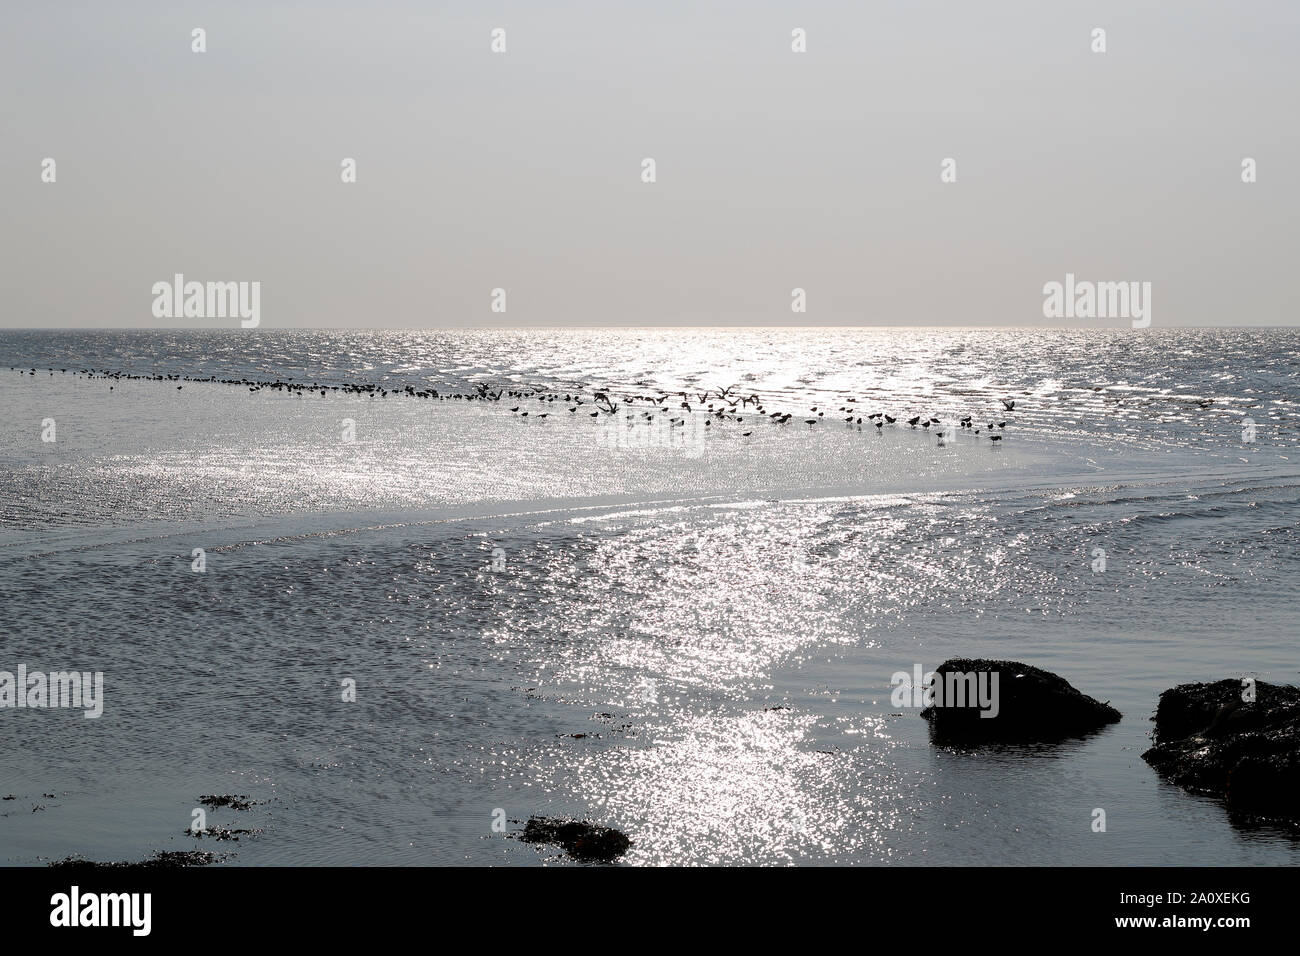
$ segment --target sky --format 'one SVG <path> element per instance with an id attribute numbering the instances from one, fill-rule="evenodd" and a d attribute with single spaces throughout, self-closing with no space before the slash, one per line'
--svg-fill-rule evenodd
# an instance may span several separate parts
<path id="1" fill-rule="evenodd" d="M 0 327 L 239 327 L 230 317 L 154 316 L 155 282 L 260 282 L 260 330 L 299 327 L 393 328 L 698 325 L 1128 325 L 1124 320 L 1045 318 L 1044 285 L 1066 279 L 1151 283 L 1151 327 L 1298 324 L 1294 266 L 1300 174 L 1300 5 L 1292 0 L 959 1 L 532 2 L 65 2 L 6 2 L 0 32 Z M 1257 181 L 1242 182 L 1243 159 L 1255 160 Z M 192 51 L 194 28 L 206 31 L 206 53 Z M 356 160 L 356 182 L 342 182 L 344 159 Z M 794 29 L 806 30 L 806 52 L 792 51 Z M 792 290 L 803 289 L 806 312 L 792 312 Z M 505 29 L 505 53 L 491 50 L 495 28 Z M 655 182 L 643 182 L 644 159 L 655 160 Z M 1105 52 L 1094 52 L 1094 29 L 1105 29 Z M 955 160 L 955 182 L 940 180 L 947 159 Z M 43 182 L 45 159 L 55 160 L 55 182 Z"/>

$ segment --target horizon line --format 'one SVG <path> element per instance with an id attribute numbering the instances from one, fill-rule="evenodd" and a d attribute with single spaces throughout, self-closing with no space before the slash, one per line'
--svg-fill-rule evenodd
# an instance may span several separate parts
<path id="1" fill-rule="evenodd" d="M 860 325 L 747 325 L 739 324 L 705 325 L 668 324 L 617 326 L 610 325 L 438 326 L 408 326 L 386 327 L 362 326 L 289 326 L 248 328 L 208 326 L 0 326 L 0 332 L 107 331 L 160 332 L 224 332 L 256 334 L 305 331 L 433 332 L 440 331 L 594 331 L 713 330 L 761 330 L 784 331 L 819 330 L 897 330 L 906 331 L 956 329 L 979 330 L 1041 330 L 1115 332 L 1135 332 L 1206 330 L 1300 329 L 1300 323 L 1293 325 L 1170 325 L 1136 329 L 1126 325 L 1102 326 L 1087 324 L 1035 325 L 890 325 L 882 324 Z"/>

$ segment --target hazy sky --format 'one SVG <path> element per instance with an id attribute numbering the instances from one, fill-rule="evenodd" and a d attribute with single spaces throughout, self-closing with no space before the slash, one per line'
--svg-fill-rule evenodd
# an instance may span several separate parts
<path id="1" fill-rule="evenodd" d="M 1065 278 L 1152 283 L 1152 325 L 1297 324 L 1295 267 L 1300 169 L 1300 3 L 1290 0 L 1121 2 L 853 0 L 849 2 L 383 2 L 11 2 L 0 13 L 0 202 L 0 326 L 239 326 L 230 319 L 154 319 L 152 285 L 172 279 L 261 282 L 261 328 L 705 324 L 1054 325 L 1042 315 L 1044 283 Z M 1241 182 L 1242 158 L 1258 161 L 1258 183 Z M 791 313 L 792 288 L 806 289 L 808 312 Z M 340 182 L 343 158 L 356 158 L 357 183 Z M 206 29 L 207 53 L 191 53 L 192 28 Z M 492 28 L 506 29 L 507 53 L 490 51 Z M 492 289 L 506 288 L 508 312 L 491 312 Z M 807 30 L 807 53 L 791 52 L 792 29 Z M 939 181 L 944 158 L 956 159 L 957 182 Z M 1106 29 L 1106 53 L 1091 52 L 1093 27 Z M 57 182 L 40 181 L 45 157 L 56 159 Z M 656 183 L 641 182 L 643 158 L 656 160 Z"/>

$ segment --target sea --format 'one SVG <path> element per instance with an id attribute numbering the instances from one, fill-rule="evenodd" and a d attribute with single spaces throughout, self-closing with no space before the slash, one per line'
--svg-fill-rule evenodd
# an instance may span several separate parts
<path id="1" fill-rule="evenodd" d="M 1068 330 L 871 327 L 458 330 L 0 330 L 0 671 L 102 673 L 102 715 L 67 707 L 0 708 L 0 864 L 41 866 L 56 860 L 138 861 L 164 850 L 209 850 L 219 865 L 580 865 L 555 848 L 518 839 L 529 817 L 570 817 L 620 829 L 633 841 L 622 865 L 1297 865 L 1300 839 L 1283 825 L 1233 818 L 1218 801 L 1163 783 L 1143 761 L 1159 693 L 1180 683 L 1238 677 L 1296 683 L 1300 556 L 1300 331 L 1292 329 Z M 899 679 L 956 657 L 1008 658 L 1051 670 L 1124 715 L 1098 734 L 1053 745 L 960 749 L 937 746 Z M 245 810 L 203 804 L 206 795 L 247 796 Z M 237 833 L 195 837 L 193 820 Z"/>

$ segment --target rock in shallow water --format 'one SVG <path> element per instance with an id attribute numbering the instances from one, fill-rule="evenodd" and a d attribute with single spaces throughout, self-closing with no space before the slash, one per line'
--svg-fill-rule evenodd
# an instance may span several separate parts
<path id="1" fill-rule="evenodd" d="M 630 839 L 620 831 L 583 821 L 573 821 L 554 818 L 532 817 L 527 821 L 523 834 L 519 838 L 526 842 L 549 843 L 563 847 L 573 858 L 585 861 L 609 862 L 621 856 L 631 844 Z"/>
<path id="2" fill-rule="evenodd" d="M 1141 756 L 1163 777 L 1191 791 L 1225 798 L 1229 809 L 1250 814 L 1300 819 L 1300 688 L 1257 681 L 1250 687 L 1254 700 L 1248 702 L 1242 680 L 1226 679 L 1215 682 L 1179 685 L 1161 694 L 1155 717 L 1155 745 Z"/>
<path id="3" fill-rule="evenodd" d="M 930 722 L 932 741 L 943 744 L 1019 743 L 1052 742 L 1092 733 L 1122 718 L 1117 710 L 1082 693 L 1056 674 L 1015 661 L 979 659 L 952 659 L 944 662 L 935 672 L 935 705 L 927 707 L 920 714 Z"/>

